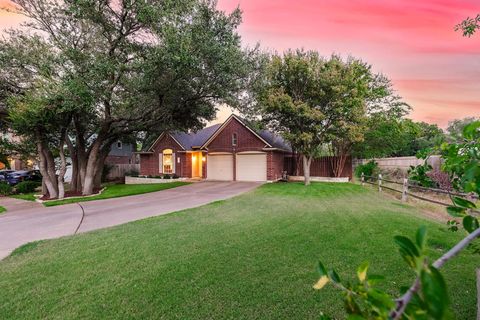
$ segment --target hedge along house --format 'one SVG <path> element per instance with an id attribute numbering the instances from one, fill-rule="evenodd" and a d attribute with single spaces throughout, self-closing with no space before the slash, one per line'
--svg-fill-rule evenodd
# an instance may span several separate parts
<path id="1" fill-rule="evenodd" d="M 293 176 L 297 172 L 303 176 L 302 165 L 297 156 L 293 154 L 290 146 L 280 136 L 265 130 L 255 130 L 244 121 L 235 115 L 231 115 L 223 124 L 218 124 L 193 133 L 175 132 L 163 132 L 147 150 L 140 152 L 140 175 L 155 176 L 165 174 L 174 174 L 181 177 L 223 181 L 276 181 L 282 178 L 284 171 Z M 311 177 L 334 177 L 330 164 L 331 157 L 323 157 L 312 161 L 311 170 Z M 347 162 L 341 176 L 351 178 L 352 172 L 351 157 L 348 157 Z"/>
<path id="2" fill-rule="evenodd" d="M 280 137 L 265 130 L 254 130 L 237 116 L 231 115 L 224 123 L 211 126 L 194 133 L 174 132 L 163 132 L 147 150 L 140 152 L 140 174 L 154 176 L 164 174 L 173 174 L 183 177 L 225 181 L 275 181 L 280 179 L 284 170 L 285 157 L 291 157 L 291 147 Z"/>

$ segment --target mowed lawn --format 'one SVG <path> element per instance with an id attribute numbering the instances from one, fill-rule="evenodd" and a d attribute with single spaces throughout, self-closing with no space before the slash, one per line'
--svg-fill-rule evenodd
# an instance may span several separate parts
<path id="1" fill-rule="evenodd" d="M 112 184 L 105 186 L 105 190 L 101 194 L 93 196 L 83 197 L 78 197 L 69 199 L 48 201 L 43 203 L 46 207 L 73 203 L 105 199 L 114 198 L 147 193 L 159 191 L 177 187 L 189 184 L 191 184 L 187 182 L 175 181 L 174 182 L 154 184 Z"/>
<path id="2" fill-rule="evenodd" d="M 396 288 L 411 284 L 413 276 L 399 255 L 392 239 L 394 235 L 414 235 L 416 228 L 423 224 L 428 225 L 431 254 L 436 258 L 458 240 L 463 234 L 448 232 L 445 225 L 423 219 L 417 210 L 357 185 L 316 183 L 307 188 L 299 184 L 266 184 L 256 190 L 238 197 L 205 206 L 90 233 L 32 244 L 0 262 L 0 314 L 2 319 L 95 319 L 234 319 L 317 319 L 321 311 L 334 316 L 344 318 L 341 294 L 330 287 L 318 292 L 311 289 L 318 277 L 314 268 L 320 258 L 326 266 L 334 266 L 342 278 L 353 279 L 356 268 L 363 260 L 370 260 L 372 273 L 386 275 L 385 287 L 396 293 Z M 458 319 L 474 319 L 476 308 L 475 269 L 480 263 L 480 257 L 467 251 L 444 267 L 454 311 Z"/>

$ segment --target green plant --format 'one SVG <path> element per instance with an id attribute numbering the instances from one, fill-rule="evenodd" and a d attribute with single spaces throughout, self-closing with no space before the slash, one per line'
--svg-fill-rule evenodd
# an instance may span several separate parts
<path id="1" fill-rule="evenodd" d="M 364 176 L 371 177 L 378 173 L 379 169 L 378 170 L 378 165 L 373 159 L 365 164 L 358 165 L 355 169 L 355 177 L 360 178 L 363 172 Z"/>
<path id="2" fill-rule="evenodd" d="M 320 278 L 313 288 L 322 289 L 329 281 L 344 292 L 345 307 L 350 319 L 446 319 L 452 316 L 449 306 L 449 300 L 445 280 L 439 270 L 445 263 L 454 257 L 462 250 L 470 245 L 478 252 L 473 241 L 480 236 L 480 225 L 477 217 L 473 215 L 472 210 L 478 209 L 476 204 L 464 198 L 456 196 L 452 198 L 453 205 L 447 208 L 448 213 L 453 217 L 461 219 L 463 227 L 467 233 L 466 237 L 459 242 L 437 260 L 432 263 L 427 254 L 426 238 L 427 232 L 425 227 L 418 228 L 414 241 L 404 236 L 395 236 L 395 241 L 399 248 L 399 252 L 409 268 L 414 271 L 416 278 L 413 284 L 408 288 L 402 289 L 403 295 L 395 300 L 392 295 L 374 286 L 382 277 L 367 275 L 368 263 L 361 264 L 357 271 L 358 281 L 354 284 L 342 282 L 334 269 L 327 271 L 320 261 L 318 268 Z M 463 131 L 463 142 L 442 145 L 444 160 L 443 169 L 449 174 L 453 182 L 453 187 L 458 191 L 480 194 L 480 120 L 466 126 Z M 446 224 L 451 231 L 459 231 L 459 221 L 452 220 Z M 427 165 L 418 166 L 426 171 Z M 329 318 L 323 315 L 324 320 Z"/>
<path id="3" fill-rule="evenodd" d="M 2 181 L 1 183 L 0 181 L 0 195 L 2 195 L 6 196 L 12 194 L 13 188 L 7 183 Z"/>
<path id="4" fill-rule="evenodd" d="M 39 188 L 40 184 L 40 183 L 33 181 L 25 181 L 18 183 L 15 187 L 15 189 L 16 193 L 23 194 L 31 193 L 35 191 L 38 186 Z"/>

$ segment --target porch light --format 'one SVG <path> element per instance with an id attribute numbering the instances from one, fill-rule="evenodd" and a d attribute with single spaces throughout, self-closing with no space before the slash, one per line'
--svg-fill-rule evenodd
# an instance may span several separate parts
<path id="1" fill-rule="evenodd" d="M 202 158 L 203 163 L 204 162 L 206 161 L 206 157 L 204 155 Z"/>

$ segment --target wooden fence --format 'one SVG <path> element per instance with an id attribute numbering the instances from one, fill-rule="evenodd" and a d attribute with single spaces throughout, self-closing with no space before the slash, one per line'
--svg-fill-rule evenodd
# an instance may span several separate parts
<path id="1" fill-rule="evenodd" d="M 378 191 L 381 192 L 385 189 L 402 194 L 402 201 L 407 201 L 408 197 L 411 197 L 420 200 L 440 205 L 447 207 L 452 205 L 451 203 L 447 203 L 432 199 L 427 198 L 417 193 L 413 193 L 412 191 L 417 190 L 424 192 L 426 191 L 438 194 L 445 194 L 451 196 L 455 196 L 467 199 L 471 201 L 476 201 L 480 196 L 474 193 L 463 193 L 450 190 L 423 187 L 411 182 L 406 178 L 401 182 L 390 180 L 383 178 L 381 173 L 377 176 L 365 176 L 362 172 L 361 180 L 362 187 L 365 183 L 378 186 Z M 470 210 L 476 214 L 480 214 L 480 211 L 474 210 Z M 385 183 L 390 184 L 394 186 L 386 186 Z M 394 187 L 396 184 L 397 188 Z"/>
<path id="2" fill-rule="evenodd" d="M 332 162 L 336 157 L 329 156 L 325 156 L 312 160 L 310 171 L 310 175 L 313 177 L 334 177 L 332 166 Z M 299 175 L 299 176 L 303 176 L 303 162 L 301 157 L 294 156 L 285 158 L 285 165 L 284 169 L 288 175 L 294 176 Z M 352 159 L 349 155 L 345 161 L 345 165 L 342 173 L 339 177 L 347 177 L 351 179 L 353 171 L 352 166 Z M 297 165 L 298 167 L 298 174 L 297 173 Z"/>
<path id="3" fill-rule="evenodd" d="M 107 180 L 116 180 L 114 179 L 124 178 L 127 173 L 135 173 L 136 171 L 137 175 L 140 171 L 140 164 L 115 164 L 114 166 L 113 164 L 107 176 Z"/>

